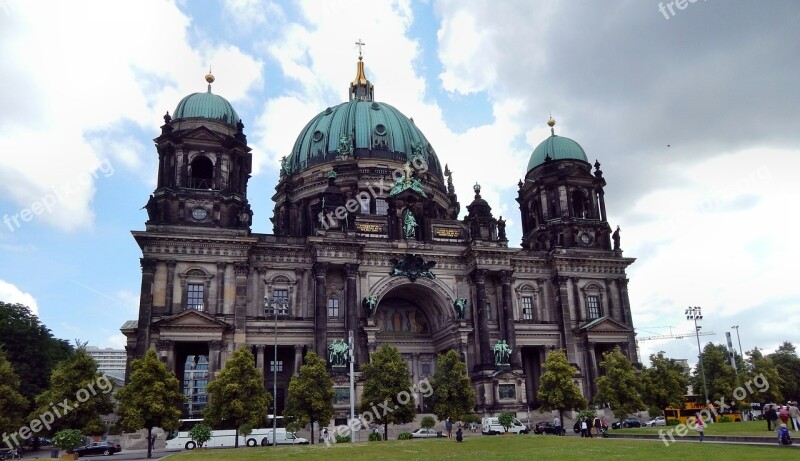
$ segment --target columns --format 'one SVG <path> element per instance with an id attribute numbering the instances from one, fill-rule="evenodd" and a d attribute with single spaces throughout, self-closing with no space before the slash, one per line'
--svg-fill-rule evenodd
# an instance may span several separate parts
<path id="1" fill-rule="evenodd" d="M 224 302 L 225 280 L 225 274 L 227 263 L 225 262 L 217 262 L 216 266 L 217 270 L 217 283 L 216 302 L 214 308 L 214 312 L 208 312 L 211 314 L 220 314 L 224 313 Z"/>
<path id="2" fill-rule="evenodd" d="M 265 344 L 258 344 L 255 346 L 256 350 L 256 365 L 262 378 L 264 377 L 264 360 Z"/>
<path id="3" fill-rule="evenodd" d="M 570 310 L 569 277 L 559 276 L 554 281 L 558 291 L 556 298 L 559 302 L 557 307 L 559 308 L 561 314 L 558 319 L 561 332 L 563 336 L 563 346 L 567 352 L 568 358 L 574 359 L 574 337 L 572 331 L 572 320 Z"/>
<path id="4" fill-rule="evenodd" d="M 317 354 L 321 357 L 325 357 L 327 346 L 327 314 L 326 283 L 326 276 L 328 267 L 328 263 L 316 262 L 313 268 L 316 286 L 315 291 L 315 349 Z"/>
<path id="5" fill-rule="evenodd" d="M 476 288 L 476 292 L 477 300 L 476 304 L 477 310 L 477 324 L 476 326 L 480 336 L 479 341 L 479 350 L 477 355 L 479 359 L 478 365 L 482 367 L 489 367 L 493 365 L 492 351 L 490 346 L 489 331 L 486 313 L 486 297 L 485 280 L 486 270 L 477 269 L 472 273 Z"/>
<path id="6" fill-rule="evenodd" d="M 502 311 L 505 313 L 504 318 L 506 326 L 506 334 L 505 338 L 512 351 L 510 359 L 510 364 L 515 368 L 521 367 L 521 354 L 516 345 L 516 334 L 513 313 L 512 295 L 511 286 L 511 272 L 507 271 L 501 271 L 502 297 Z"/>
<path id="7" fill-rule="evenodd" d="M 345 264 L 346 278 L 346 307 L 347 311 L 346 316 L 345 333 L 351 329 L 353 333 L 354 365 L 360 363 L 362 358 L 358 356 L 359 350 L 357 346 L 359 343 L 358 339 L 359 335 L 358 328 L 358 310 L 359 305 L 357 295 L 357 290 L 358 264 Z"/>
<path id="8" fill-rule="evenodd" d="M 235 315 L 234 325 L 237 332 L 244 333 L 246 324 L 247 306 L 247 282 L 249 271 L 249 265 L 245 262 L 240 262 L 234 264 L 236 294 L 235 294 L 234 317 Z"/>
<path id="9" fill-rule="evenodd" d="M 174 260 L 169 260 L 166 262 L 167 270 L 166 288 L 165 297 L 165 307 L 168 314 L 173 314 L 174 312 L 173 306 L 174 284 L 176 261 Z"/>
<path id="10" fill-rule="evenodd" d="M 305 281 L 305 274 L 306 270 L 301 268 L 296 268 L 295 273 L 297 289 L 295 292 L 295 297 L 293 307 L 294 316 L 306 319 L 311 317 L 311 315 L 308 311 L 307 292 Z"/>
<path id="11" fill-rule="evenodd" d="M 171 373 L 175 374 L 174 351 L 174 342 L 169 340 L 158 340 L 156 343 L 156 349 L 158 353 L 160 359 L 165 362 L 168 369 Z"/>
<path id="12" fill-rule="evenodd" d="M 587 377 L 587 400 L 591 401 L 595 394 L 596 386 L 596 380 L 598 376 L 597 364 L 595 348 L 595 344 L 589 342 L 586 347 L 587 351 L 587 355 L 588 367 L 586 375 Z"/>
<path id="13" fill-rule="evenodd" d="M 295 356 L 294 357 L 294 366 L 293 373 L 296 377 L 299 373 L 299 370 L 302 365 L 303 355 L 302 356 L 303 349 L 303 345 L 297 343 L 294 347 Z"/>
<path id="14" fill-rule="evenodd" d="M 140 299 L 139 314 L 137 326 L 137 336 L 135 358 L 143 357 L 149 346 L 149 341 L 150 325 L 152 314 L 152 309 L 154 276 L 156 268 L 156 260 L 145 258 L 141 258 L 140 262 L 142 273 L 142 278 L 140 290 Z"/>
<path id="15" fill-rule="evenodd" d="M 125 383 L 129 382 L 130 374 L 130 370 L 131 362 L 134 358 L 135 352 L 135 347 L 128 345 L 125 346 L 126 356 L 126 362 L 125 379 Z"/>
<path id="16" fill-rule="evenodd" d="M 601 190 L 599 193 L 600 210 L 601 216 L 601 221 L 605 222 L 607 221 L 606 216 L 606 211 L 604 197 L 604 191 Z"/>
<path id="17" fill-rule="evenodd" d="M 216 372 L 221 368 L 221 352 L 225 346 L 223 341 L 208 341 L 209 355 L 209 380 L 214 379 Z"/>

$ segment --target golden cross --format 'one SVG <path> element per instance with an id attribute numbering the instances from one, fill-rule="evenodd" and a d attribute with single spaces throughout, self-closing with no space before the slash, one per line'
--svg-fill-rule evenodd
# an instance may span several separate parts
<path id="1" fill-rule="evenodd" d="M 359 51 L 359 57 L 361 57 L 362 53 L 362 46 L 363 46 L 366 44 L 359 38 L 355 44 L 358 45 Z"/>

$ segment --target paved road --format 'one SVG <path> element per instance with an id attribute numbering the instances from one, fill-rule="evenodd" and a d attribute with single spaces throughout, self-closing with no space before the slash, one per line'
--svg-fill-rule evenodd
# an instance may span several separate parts
<path id="1" fill-rule="evenodd" d="M 125 460 L 125 461 L 136 460 L 147 460 L 147 450 L 123 450 L 122 452 L 115 454 L 110 458 L 108 458 L 101 456 L 83 456 L 79 459 L 108 459 L 116 461 Z M 29 452 L 24 454 L 23 459 L 51 459 L 51 454 L 50 450 L 40 450 L 36 452 Z M 168 455 L 181 451 L 182 450 L 170 450 L 160 449 L 153 452 L 151 460 L 157 460 Z"/>

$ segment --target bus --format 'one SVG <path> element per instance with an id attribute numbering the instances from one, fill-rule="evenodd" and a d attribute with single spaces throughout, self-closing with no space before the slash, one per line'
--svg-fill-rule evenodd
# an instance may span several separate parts
<path id="1" fill-rule="evenodd" d="M 166 444 L 166 449 L 184 449 L 191 450 L 197 447 L 197 443 L 189 436 L 189 430 L 204 420 L 200 418 L 190 418 L 188 419 L 181 419 L 178 429 L 172 431 L 167 435 Z M 209 448 L 230 447 L 234 447 L 236 443 L 236 431 L 233 429 L 218 429 L 212 431 L 212 438 L 203 445 Z M 246 437 L 239 435 L 239 446 L 245 446 L 252 447 L 259 446 L 265 438 L 269 437 L 271 441 L 272 427 L 272 415 L 269 415 L 269 427 L 253 429 L 252 433 Z M 277 416 L 276 421 L 277 427 L 283 427 L 283 416 Z"/>
<path id="2" fill-rule="evenodd" d="M 670 407 L 664 410 L 664 415 L 665 419 L 669 425 L 671 421 L 676 420 L 681 424 L 686 424 L 689 417 L 696 417 L 698 413 L 706 408 L 705 406 L 698 402 L 693 398 L 687 398 L 684 404 L 683 408 L 676 408 Z M 721 417 L 728 417 L 731 421 L 736 422 L 742 421 L 742 416 L 740 412 L 736 411 L 728 411 L 721 413 L 712 412 L 709 410 L 713 422 L 717 422 Z"/>

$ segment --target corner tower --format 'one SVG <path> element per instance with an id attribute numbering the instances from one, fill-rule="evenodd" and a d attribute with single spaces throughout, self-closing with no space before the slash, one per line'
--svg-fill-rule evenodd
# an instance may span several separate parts
<path id="1" fill-rule="evenodd" d="M 247 198 L 247 184 L 250 176 L 252 160 L 246 137 L 243 131 L 244 125 L 236 112 L 226 99 L 210 92 L 214 77 L 209 71 L 205 78 L 208 83 L 207 92 L 190 94 L 181 100 L 171 116 L 167 113 L 164 118 L 161 135 L 154 139 L 159 159 L 157 187 L 147 202 L 148 224 L 159 225 L 183 225 L 205 227 L 249 229 L 252 215 Z"/>

